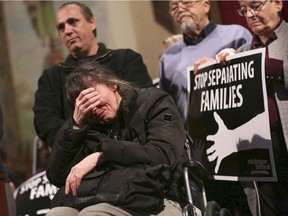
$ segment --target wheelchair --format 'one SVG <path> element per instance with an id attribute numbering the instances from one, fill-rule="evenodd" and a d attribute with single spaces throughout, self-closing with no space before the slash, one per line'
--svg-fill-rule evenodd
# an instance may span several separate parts
<path id="1" fill-rule="evenodd" d="M 203 181 L 208 178 L 207 174 L 207 170 L 205 168 L 200 162 L 192 160 L 191 151 L 191 147 L 193 143 L 192 139 L 188 133 L 186 133 L 186 139 L 185 146 L 187 150 L 189 160 L 184 164 L 183 173 L 185 188 L 187 200 L 188 201 L 182 210 L 183 216 L 232 216 L 231 212 L 225 208 L 221 208 L 217 202 L 213 201 L 207 202 L 205 187 Z"/>

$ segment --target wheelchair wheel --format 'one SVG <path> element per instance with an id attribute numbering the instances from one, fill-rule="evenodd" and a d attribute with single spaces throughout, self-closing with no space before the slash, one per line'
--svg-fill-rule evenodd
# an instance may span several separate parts
<path id="1" fill-rule="evenodd" d="M 208 202 L 206 207 L 205 210 L 204 216 L 232 216 L 231 212 L 228 209 L 224 208 L 221 209 L 218 203 L 214 201 L 209 201 L 211 202 Z"/>
<path id="2" fill-rule="evenodd" d="M 218 216 L 232 216 L 231 212 L 227 209 L 226 208 L 222 208 L 220 212 L 220 215 Z"/>
<path id="3" fill-rule="evenodd" d="M 208 202 L 205 208 L 205 211 L 204 216 L 219 216 L 219 214 L 221 210 L 221 209 L 218 203 L 214 201 L 209 201 L 211 202 Z"/>

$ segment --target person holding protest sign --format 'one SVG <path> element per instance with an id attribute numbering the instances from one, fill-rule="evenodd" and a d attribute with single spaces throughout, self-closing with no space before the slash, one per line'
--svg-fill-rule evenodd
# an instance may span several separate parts
<path id="1" fill-rule="evenodd" d="M 204 0 L 199 1 L 189 0 L 170 0 L 170 13 L 176 25 L 180 28 L 183 33 L 183 39 L 177 42 L 167 49 L 162 55 L 160 59 L 159 68 L 160 88 L 171 94 L 181 115 L 184 124 L 187 125 L 187 115 L 188 105 L 187 96 L 188 92 L 187 85 L 187 67 L 192 66 L 195 60 L 196 60 L 203 56 L 207 56 L 214 57 L 221 49 L 233 46 L 235 49 L 246 43 L 251 41 L 252 37 L 249 31 L 245 28 L 239 25 L 219 25 L 210 20 L 209 16 L 210 8 L 210 0 Z M 227 182 L 211 181 L 211 190 L 210 190 L 207 181 L 206 188 L 208 199 L 216 200 L 222 206 L 230 208 L 228 206 L 238 206 L 230 203 L 236 201 L 234 200 L 228 204 L 222 204 L 224 199 L 229 200 L 233 194 L 237 194 L 237 192 L 231 192 L 231 196 L 223 192 L 223 187 L 227 188 Z M 216 187 L 218 188 L 216 193 L 215 191 Z M 222 196 L 228 197 L 227 199 Z"/>
<path id="2" fill-rule="evenodd" d="M 195 60 L 197 60 L 203 56 L 207 56 L 214 57 L 221 49 L 231 47 L 236 49 L 246 43 L 251 41 L 252 37 L 249 31 L 245 28 L 239 25 L 219 25 L 209 20 L 210 1 L 206 0 L 200 1 L 174 0 L 170 0 L 170 10 L 169 12 L 177 26 L 179 26 L 183 34 L 183 39 L 177 42 L 170 47 L 162 54 L 159 65 L 160 88 L 171 94 L 179 110 L 184 123 L 186 123 L 187 117 L 187 79 L 186 70 L 188 66 L 192 66 Z"/>
<path id="3" fill-rule="evenodd" d="M 288 150 L 288 117 L 287 113 L 288 105 L 288 92 L 287 88 L 288 82 L 288 24 L 283 19 L 280 14 L 283 7 L 283 2 L 279 0 L 270 1 L 266 0 L 260 1 L 239 1 L 240 5 L 238 12 L 240 16 L 245 16 L 248 25 L 253 33 L 253 38 L 252 43 L 244 45 L 236 50 L 232 48 L 220 51 L 215 57 L 216 61 L 222 63 L 226 62 L 226 57 L 237 53 L 263 47 L 266 48 L 265 63 L 266 89 L 267 87 L 268 106 L 273 152 L 276 167 L 278 182 L 255 182 L 254 186 L 255 190 L 248 190 L 247 196 L 251 198 L 256 197 L 260 201 L 256 203 L 250 203 L 252 210 L 255 214 L 268 215 L 288 215 Z M 197 73 L 199 65 L 212 59 L 205 57 L 195 62 L 194 67 L 194 72 Z"/>

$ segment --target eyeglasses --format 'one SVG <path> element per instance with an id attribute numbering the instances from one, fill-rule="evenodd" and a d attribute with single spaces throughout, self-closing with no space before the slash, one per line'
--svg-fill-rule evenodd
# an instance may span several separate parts
<path id="1" fill-rule="evenodd" d="M 182 6 L 182 7 L 187 8 L 185 9 L 193 7 L 198 1 L 188 0 L 181 0 L 183 1 L 178 1 L 172 2 L 170 6 L 170 10 L 169 12 L 171 16 L 173 16 L 179 12 L 180 5 L 179 5 L 181 2 Z"/>
<path id="2" fill-rule="evenodd" d="M 266 3 L 269 0 L 264 0 L 266 1 L 254 1 L 246 7 L 242 7 L 239 9 L 237 11 L 240 16 L 247 16 L 248 9 L 251 13 L 253 10 L 254 14 L 255 12 L 259 12 Z"/>

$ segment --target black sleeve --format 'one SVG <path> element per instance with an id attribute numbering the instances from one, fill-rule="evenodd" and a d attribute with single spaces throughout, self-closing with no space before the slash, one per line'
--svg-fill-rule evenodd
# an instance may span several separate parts
<path id="1" fill-rule="evenodd" d="M 138 53 L 130 49 L 122 49 L 121 50 L 117 50 L 114 54 L 118 61 L 123 61 L 116 64 L 112 65 L 112 67 L 116 65 L 122 65 L 122 69 L 118 68 L 114 68 L 115 71 L 117 71 L 117 74 L 120 78 L 133 84 L 137 87 L 143 88 L 145 87 L 149 87 L 153 86 L 153 83 L 151 78 L 148 72 L 146 65 L 144 64 L 142 56 Z"/>
<path id="2" fill-rule="evenodd" d="M 62 80 L 56 80 L 60 77 L 55 77 L 51 78 L 51 74 L 57 76 L 56 73 L 52 74 L 51 73 L 49 77 L 48 71 L 44 71 L 43 75 L 39 78 L 38 83 L 38 88 L 35 94 L 35 100 L 33 109 L 34 115 L 34 126 L 37 134 L 39 138 L 45 142 L 50 146 L 52 146 L 55 140 L 56 135 L 59 130 L 64 123 L 65 122 L 62 110 L 61 103 L 63 103 L 62 98 L 62 87 L 58 84 Z"/>
<path id="3" fill-rule="evenodd" d="M 64 186 L 67 177 L 72 167 L 79 162 L 84 158 L 84 152 L 83 150 L 84 144 L 83 140 L 85 136 L 87 128 L 85 127 L 80 130 L 73 130 L 72 127 L 73 127 L 72 118 L 64 124 L 57 135 L 55 142 L 53 146 L 51 154 L 49 159 L 47 171 L 46 170 L 47 177 L 51 183 L 58 187 Z"/>

